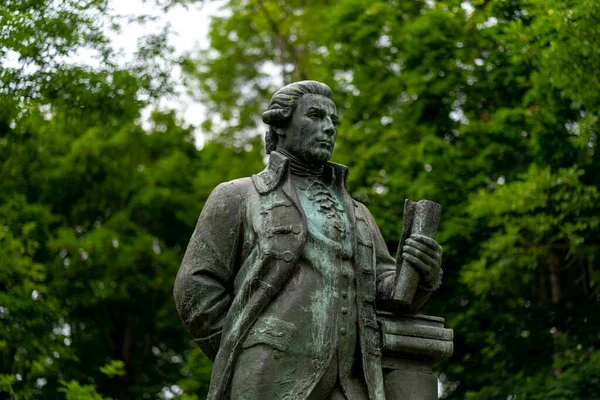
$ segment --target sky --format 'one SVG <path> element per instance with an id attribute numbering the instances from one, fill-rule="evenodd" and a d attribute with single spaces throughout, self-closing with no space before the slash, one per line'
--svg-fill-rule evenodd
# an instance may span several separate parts
<path id="1" fill-rule="evenodd" d="M 155 21 L 144 24 L 122 22 L 122 31 L 118 34 L 107 30 L 107 35 L 111 38 L 114 48 L 123 52 L 120 61 L 125 63 L 131 60 L 136 49 L 138 40 L 143 36 L 160 31 L 166 24 L 170 25 L 172 33 L 169 40 L 176 50 L 176 56 L 201 48 L 207 48 L 209 44 L 208 36 L 211 17 L 226 15 L 227 11 L 223 10 L 224 0 L 216 0 L 200 2 L 186 7 L 179 5 L 173 7 L 166 13 L 162 12 L 152 0 L 110 0 L 111 14 L 116 15 L 133 16 L 148 15 L 158 17 Z M 186 123 L 197 126 L 203 121 L 204 108 L 187 94 L 181 82 L 181 72 L 179 68 L 173 68 L 172 75 L 175 80 L 180 82 L 176 89 L 176 96 L 161 99 L 159 106 L 164 109 L 175 109 L 177 113 Z M 198 127 L 195 133 L 197 145 L 202 146 L 203 138 Z M 145 113 L 147 118 L 151 110 L 147 109 Z"/>
<path id="2" fill-rule="evenodd" d="M 203 0 L 187 6 L 175 5 L 165 12 L 156 4 L 159 0 L 109 0 L 109 15 L 125 17 L 120 20 L 121 30 L 117 33 L 107 27 L 105 33 L 107 37 L 111 39 L 113 48 L 121 55 L 116 60 L 124 65 L 134 60 L 134 55 L 138 47 L 138 41 L 145 36 L 162 31 L 165 26 L 170 26 L 169 44 L 175 48 L 175 57 L 197 50 L 209 48 L 209 31 L 211 19 L 216 16 L 226 16 L 231 13 L 226 8 L 227 0 Z M 174 95 L 160 99 L 158 106 L 161 110 L 175 110 L 179 118 L 185 123 L 194 127 L 194 135 L 197 147 L 202 148 L 204 141 L 204 136 L 199 126 L 205 119 L 206 109 L 197 101 L 188 95 L 184 86 L 180 68 L 176 66 L 171 73 L 174 82 L 178 82 Z M 100 61 L 96 51 L 83 48 L 70 56 L 64 61 L 96 67 Z M 28 68 L 20 64 L 19 54 L 9 52 L 3 59 L 3 63 L 10 67 Z M 150 128 L 149 117 L 156 103 L 142 111 L 141 125 L 145 128 Z M 132 20 L 143 15 L 155 17 L 154 20 L 142 23 Z M 275 68 L 272 75 L 279 75 Z"/>

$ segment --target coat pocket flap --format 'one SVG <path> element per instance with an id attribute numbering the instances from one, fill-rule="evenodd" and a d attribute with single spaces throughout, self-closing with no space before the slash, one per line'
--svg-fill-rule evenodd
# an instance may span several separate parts
<path id="1" fill-rule="evenodd" d="M 259 319 L 249 333 L 242 347 L 244 348 L 248 348 L 258 344 L 265 344 L 279 351 L 283 352 L 287 350 L 291 341 L 292 336 L 296 329 L 295 325 L 277 318 L 271 316 L 263 319 Z"/>
<path id="2" fill-rule="evenodd" d="M 363 238 L 359 236 L 357 239 L 357 242 L 361 245 L 365 246 L 366 247 L 373 248 L 373 243 L 372 241 L 367 239 L 363 239 Z"/>

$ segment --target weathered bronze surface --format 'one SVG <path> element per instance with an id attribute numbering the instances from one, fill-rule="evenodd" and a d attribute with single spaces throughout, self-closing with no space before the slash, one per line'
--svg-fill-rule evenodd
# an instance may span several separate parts
<path id="1" fill-rule="evenodd" d="M 269 127 L 265 143 L 270 159 L 265 170 L 253 176 L 223 183 L 215 188 L 202 211 L 188 247 L 175 283 L 174 293 L 179 314 L 201 349 L 214 363 L 208 399 L 262 400 L 281 399 L 437 399 L 433 364 L 449 356 L 452 350 L 451 331 L 443 328 L 443 319 L 423 316 L 407 316 L 419 311 L 441 281 L 441 248 L 431 237 L 435 231 L 423 234 L 405 227 L 397 260 L 390 255 L 375 221 L 366 207 L 350 197 L 346 189 L 347 167 L 328 162 L 334 149 L 338 116 L 330 87 L 316 81 L 302 81 L 285 86 L 275 93 L 262 119 Z M 410 280 L 397 279 L 397 272 L 409 269 Z M 413 219 L 428 217 L 417 213 Z"/>

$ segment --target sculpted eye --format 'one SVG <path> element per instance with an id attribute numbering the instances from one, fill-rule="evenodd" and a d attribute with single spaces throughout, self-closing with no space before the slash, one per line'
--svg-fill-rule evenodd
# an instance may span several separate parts
<path id="1" fill-rule="evenodd" d="M 331 118 L 333 125 L 336 126 L 339 124 L 339 118 L 337 116 L 333 115 L 332 114 Z"/>

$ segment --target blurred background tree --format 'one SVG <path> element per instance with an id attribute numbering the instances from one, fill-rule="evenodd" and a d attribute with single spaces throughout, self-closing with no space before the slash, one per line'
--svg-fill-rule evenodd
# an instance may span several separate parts
<path id="1" fill-rule="evenodd" d="M 230 0 L 224 3 L 228 13 L 212 20 L 209 49 L 175 60 L 162 31 L 141 42 L 136 64 L 119 67 L 98 21 L 119 26 L 109 14 L 106 0 L 6 1 L 0 7 L 0 58 L 17 57 L 21 66 L 0 70 L 0 389 L 9 397 L 29 399 L 82 398 L 98 399 L 205 398 L 211 364 L 191 342 L 175 312 L 171 294 L 173 280 L 204 200 L 219 182 L 254 173 L 262 168 L 261 134 L 267 129 L 259 119 L 271 95 L 281 84 L 303 79 L 321 80 L 332 86 L 342 121 L 334 160 L 350 166 L 349 191 L 372 210 L 393 253 L 397 247 L 404 198 L 435 200 L 444 206 L 439 240 L 445 248 L 445 285 L 431 300 L 427 313 L 443 316 L 455 331 L 455 355 L 439 368 L 444 399 L 600 399 L 600 314 L 599 310 L 600 158 L 597 150 L 600 109 L 600 3 L 593 0 L 360 1 L 356 0 Z M 200 150 L 194 144 L 192 129 L 170 112 L 153 112 L 147 127 L 140 122 L 141 110 L 173 89 L 168 71 L 176 62 L 184 68 L 188 88 L 208 110 L 202 128 L 209 140 Z M 102 61 L 98 68 L 75 66 L 67 57 L 83 49 L 93 50 Z"/>
<path id="2" fill-rule="evenodd" d="M 174 396 L 182 393 L 177 381 L 186 379 L 184 359 L 198 359 L 196 366 L 204 369 L 202 374 L 195 373 L 197 395 L 202 398 L 210 373 L 207 359 L 198 356 L 175 311 L 172 295 L 173 280 L 204 200 L 216 184 L 262 168 L 259 144 L 251 151 L 209 143 L 200 152 L 193 143 L 192 130 L 176 118 L 173 112 L 154 112 L 143 129 L 140 111 L 171 91 L 170 70 L 176 62 L 166 41 L 167 32 L 159 32 L 141 40 L 134 63 L 120 67 L 106 36 L 106 26 L 117 31 L 122 20 L 109 14 L 106 0 L 6 1 L 0 5 L 0 55 L 3 64 L 0 80 L 0 397 L 24 399 L 90 398 L 139 399 Z M 98 58 L 98 67 L 86 67 L 73 61 L 73 57 L 86 50 Z M 101 368 L 112 360 L 122 362 L 118 374 Z M 175 2 L 161 2 L 167 8 Z"/>

